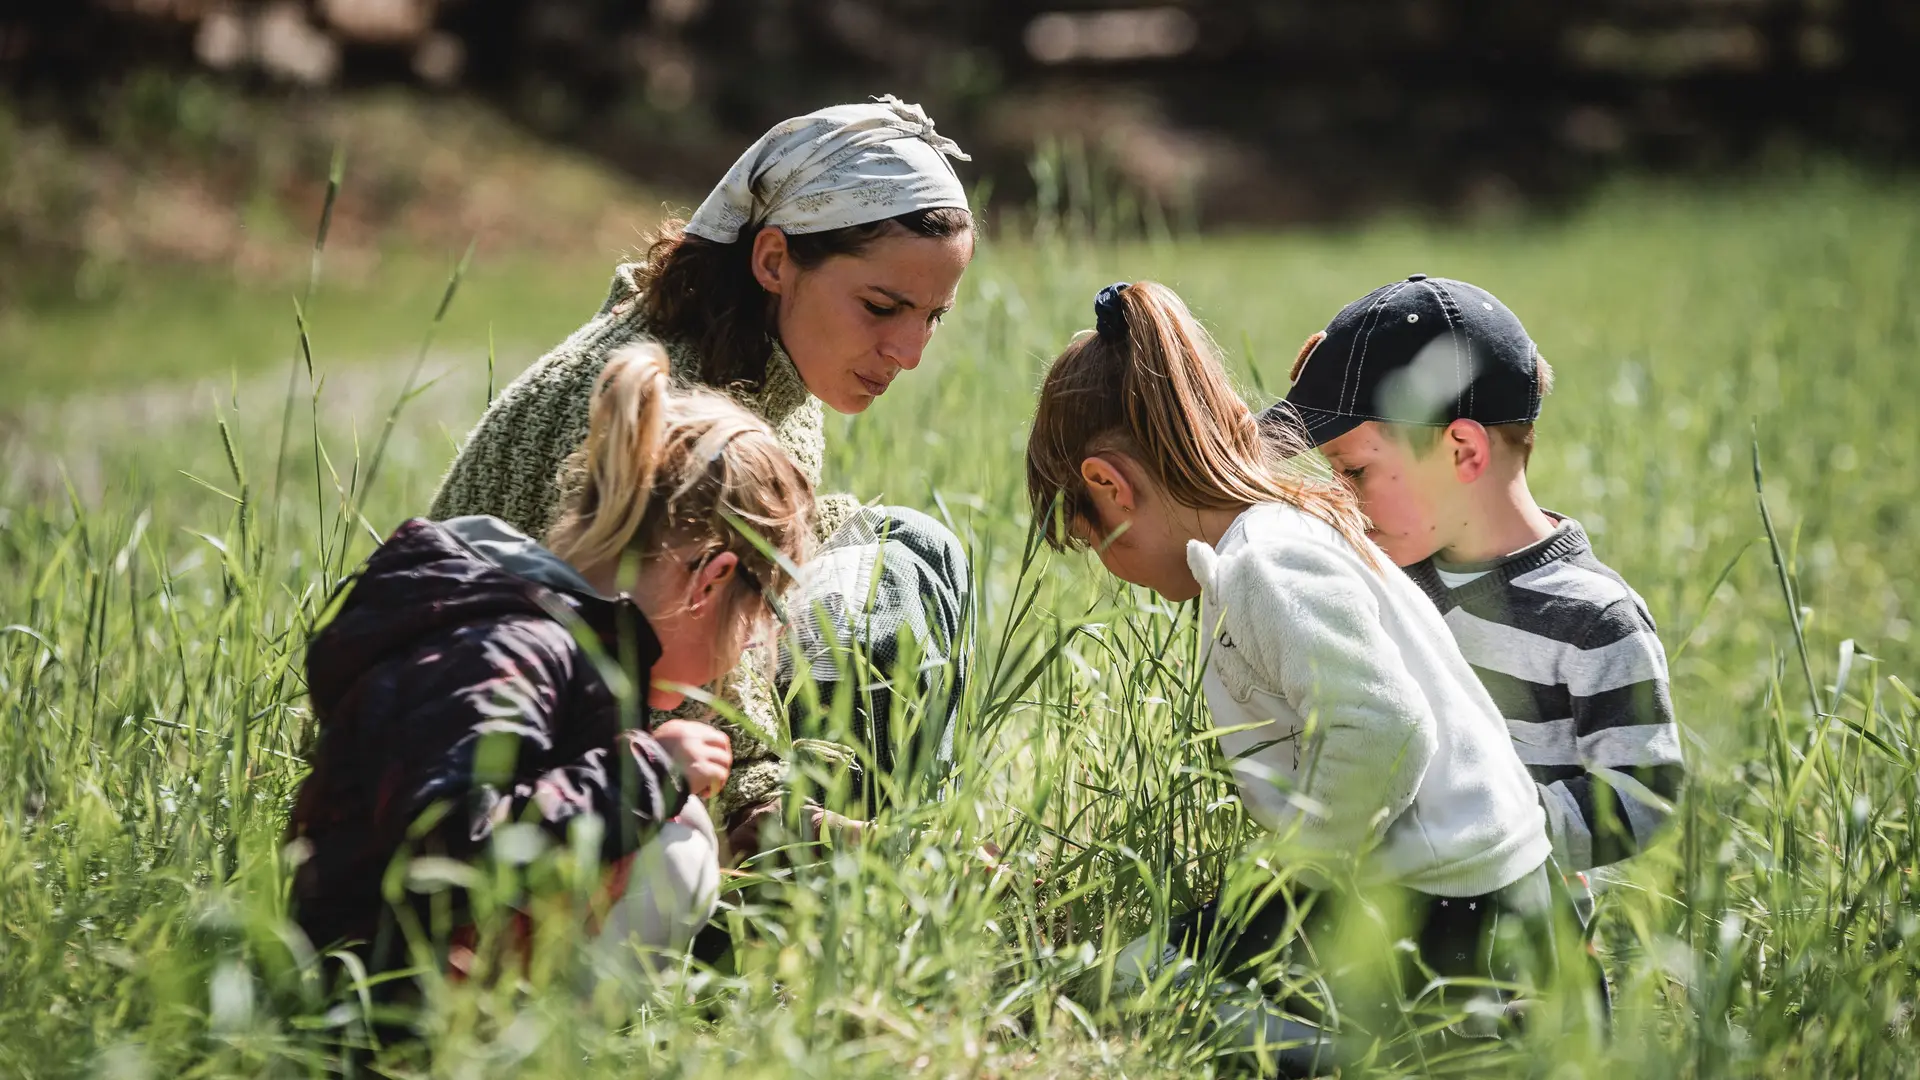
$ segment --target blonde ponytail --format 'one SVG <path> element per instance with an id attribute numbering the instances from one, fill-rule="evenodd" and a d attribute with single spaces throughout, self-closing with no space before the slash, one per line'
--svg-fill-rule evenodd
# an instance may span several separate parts
<path id="1" fill-rule="evenodd" d="M 812 532 L 813 494 L 810 482 L 764 421 L 732 399 L 709 389 L 672 387 L 667 357 L 657 344 L 626 347 L 612 354 L 597 383 L 585 442 L 562 469 L 570 480 L 560 514 L 544 540 L 548 548 L 578 568 L 602 566 L 635 552 L 644 559 L 667 551 L 698 561 L 731 550 L 747 572 L 737 580 L 757 582 L 766 590 L 783 591 L 790 583 L 790 568 L 804 561 Z"/>
<path id="2" fill-rule="evenodd" d="M 669 387 L 668 358 L 660 345 L 646 344 L 625 347 L 612 353 L 598 379 L 590 411 L 589 432 L 581 452 L 581 486 L 548 535 L 548 548 L 577 566 L 599 565 L 615 560 L 630 546 L 651 501 L 665 423 Z"/>
<path id="3" fill-rule="evenodd" d="M 1028 484 L 1031 507 L 1052 546 L 1063 549 L 1076 544 L 1073 526 L 1098 520 L 1080 472 L 1086 456 L 1115 451 L 1138 460 L 1174 503 L 1195 509 L 1224 509 L 1274 501 L 1294 506 L 1333 525 L 1371 564 L 1379 565 L 1352 491 L 1330 476 L 1310 471 L 1297 455 L 1306 445 L 1284 432 L 1262 432 L 1252 413 L 1231 385 L 1214 343 L 1175 293 L 1156 282 L 1137 282 L 1116 293 L 1120 325 L 1076 338 L 1048 370 L 1028 446 Z M 1057 504 L 1061 518 L 1046 521 Z"/>

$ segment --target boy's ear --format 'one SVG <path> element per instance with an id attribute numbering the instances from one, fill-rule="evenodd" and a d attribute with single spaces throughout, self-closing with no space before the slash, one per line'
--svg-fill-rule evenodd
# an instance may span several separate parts
<path id="1" fill-rule="evenodd" d="M 1081 475 L 1096 506 L 1120 514 L 1130 514 L 1136 507 L 1136 493 L 1132 483 L 1117 462 L 1107 457 L 1095 455 L 1085 458 L 1081 465 Z"/>
<path id="2" fill-rule="evenodd" d="M 1299 350 L 1289 375 L 1289 383 L 1297 383 L 1301 373 L 1309 359 L 1315 350 L 1327 337 L 1327 333 L 1323 330 L 1314 333 L 1307 338 Z"/>
<path id="3" fill-rule="evenodd" d="M 1463 483 L 1472 483 L 1485 474 L 1492 461 L 1491 436 L 1484 426 L 1472 420 L 1460 419 L 1454 421 L 1443 431 L 1440 441 L 1442 449 L 1449 454 L 1456 477 Z"/>

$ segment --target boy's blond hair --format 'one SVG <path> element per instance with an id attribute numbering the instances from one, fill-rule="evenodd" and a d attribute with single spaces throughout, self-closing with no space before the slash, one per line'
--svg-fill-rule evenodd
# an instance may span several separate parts
<path id="1" fill-rule="evenodd" d="M 1446 430 L 1445 425 L 1424 425 L 1384 421 L 1379 424 L 1397 441 L 1424 457 L 1438 444 L 1441 433 Z M 1484 425 L 1494 442 L 1520 455 L 1523 470 L 1528 464 L 1535 441 L 1535 424 L 1531 422 Z M 1554 370 L 1543 356 L 1536 356 L 1538 396 L 1543 399 L 1553 391 Z"/>

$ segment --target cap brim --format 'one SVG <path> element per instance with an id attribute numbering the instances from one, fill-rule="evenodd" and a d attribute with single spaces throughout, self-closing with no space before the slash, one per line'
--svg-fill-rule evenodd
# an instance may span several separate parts
<path id="1" fill-rule="evenodd" d="M 1283 400 L 1261 413 L 1258 420 L 1261 425 L 1288 425 L 1304 434 L 1309 447 L 1317 448 L 1365 423 L 1365 418 L 1296 404 Z"/>

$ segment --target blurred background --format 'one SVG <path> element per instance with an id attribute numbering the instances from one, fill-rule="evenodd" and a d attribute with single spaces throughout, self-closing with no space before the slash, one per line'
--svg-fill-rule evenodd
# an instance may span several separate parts
<path id="1" fill-rule="evenodd" d="M 1482 275 L 1542 317 L 1569 296 L 1546 281 L 1637 277 L 1644 293 L 1621 310 L 1648 311 L 1651 264 L 1669 264 L 1680 286 L 1658 300 L 1680 311 L 1739 255 L 1749 223 L 1804 221 L 1780 259 L 1843 258 L 1834 295 L 1853 295 L 1859 261 L 1917 262 L 1903 227 L 1920 133 L 1920 4 L 1905 0 L 1349 0 L 1206 0 L 1187 4 L 906 0 L 27 0 L 0 7 L 0 486 L 57 495 L 76 476 L 83 497 L 100 490 L 102 445 L 171 446 L 176 424 L 203 422 L 212 392 L 284 426 L 285 365 L 298 359 L 291 299 L 301 301 L 332 411 L 361 422 L 402 373 L 453 374 L 480 388 L 450 392 L 413 484 L 426 485 L 485 395 L 581 322 L 600 301 L 612 263 L 637 253 L 662 216 L 687 211 L 749 142 L 776 120 L 887 91 L 920 103 L 975 159 L 963 168 L 989 239 L 961 306 L 1003 303 L 1038 357 L 1081 320 L 1080 281 L 1039 257 L 1057 239 L 1126 275 L 1187 273 L 1189 289 L 1242 252 L 1256 267 L 1195 300 L 1259 378 L 1254 355 L 1284 357 L 1343 300 L 1412 269 Z M 313 241 L 333 171 L 343 177 L 320 260 Z M 1013 297 L 1019 275 L 1052 275 L 1040 292 Z M 441 304 L 454 265 L 462 265 L 458 303 Z M 430 360 L 420 338 L 436 309 Z M 962 321 L 942 341 L 980 332 Z"/>
<path id="2" fill-rule="evenodd" d="M 284 264 L 275 247 L 302 244 L 336 144 L 353 151 L 355 178 L 342 195 L 335 259 L 351 274 L 378 244 L 540 249 L 632 239 L 634 222 L 696 201 L 747 142 L 774 121 L 825 104 L 888 91 L 919 102 L 976 157 L 969 174 L 1008 209 L 1034 200 L 1034 149 L 1051 141 L 1084 149 L 1113 181 L 1180 224 L 1210 227 L 1341 222 L 1386 211 L 1473 218 L 1561 207 L 1620 171 L 1701 174 L 1784 168 L 1834 154 L 1878 167 L 1910 159 L 1920 142 L 1920 5 L 1906 0 L 1597 0 L 1573 5 L 1512 0 L 1210 0 L 1181 4 L 853 0 L 31 0 L 0 9 L 0 303 L 52 302 L 104 294 L 132 267 L 221 264 L 253 274 Z"/>
<path id="3" fill-rule="evenodd" d="M 1611 1059 L 1554 1051 L 1553 1068 L 1593 1076 L 1908 1076 L 1920 991 L 1920 921 L 1907 869 L 1920 860 L 1920 490 L 1920 171 L 1920 0 L 1212 0 L 1187 4 L 878 0 L 0 0 L 0 867 L 0 1074 L 139 1076 L 102 1047 L 167 1076 L 308 1074 L 305 1036 L 263 1007 L 236 1021 L 220 998 L 274 953 L 199 937 L 205 911 L 271 913 L 265 888 L 231 904 L 230 868 L 277 866 L 282 811 L 308 731 L 298 692 L 300 645 L 334 583 L 398 522 L 424 510 L 458 444 L 501 386 L 600 307 L 614 262 L 638 252 L 663 215 L 688 209 L 768 124 L 825 105 L 890 92 L 920 103 L 963 148 L 985 236 L 924 364 L 866 414 L 827 417 L 826 485 L 948 517 L 972 553 L 984 687 L 1010 687 L 1000 730 L 1046 750 L 1008 774 L 1009 807 L 1062 829 L 1036 902 L 921 907 L 921 877 L 836 878 L 794 940 L 853 941 L 839 967 L 789 983 L 772 950 L 742 970 L 783 973 L 719 1012 L 687 1011 L 678 1067 L 743 1080 L 742 1061 L 808 1075 L 1085 1074 L 1098 1056 L 1064 1017 L 1087 983 L 1066 947 L 1132 936 L 1157 901 L 1208 895 L 1228 849 L 1167 815 L 1243 828 L 1185 703 L 1198 691 L 1149 637 L 1193 625 L 1163 605 L 1115 596 L 1089 560 L 1059 559 L 1029 573 L 1022 452 L 1040 369 L 1090 318 L 1095 289 L 1148 275 L 1175 287 L 1214 333 L 1242 391 L 1261 405 L 1280 394 L 1301 341 L 1356 295 L 1416 271 L 1476 281 L 1517 311 L 1558 372 L 1528 479 L 1546 506 L 1575 515 L 1659 621 L 1694 781 L 1675 840 L 1647 858 L 1602 929 L 1612 956 L 1636 956 Z M 522 1024 L 493 1016 L 508 1034 L 470 1059 L 518 1067 Z M 543 1049 L 571 1076 L 586 1044 L 555 1033 Z M 1118 611 L 1112 635 L 1066 631 L 1086 612 Z M 1014 935 L 1020 962 L 980 965 Z M 635 1072 L 625 1027 L 614 1067 Z M 1005 1069 L 971 1047 L 1010 1047 Z"/>

